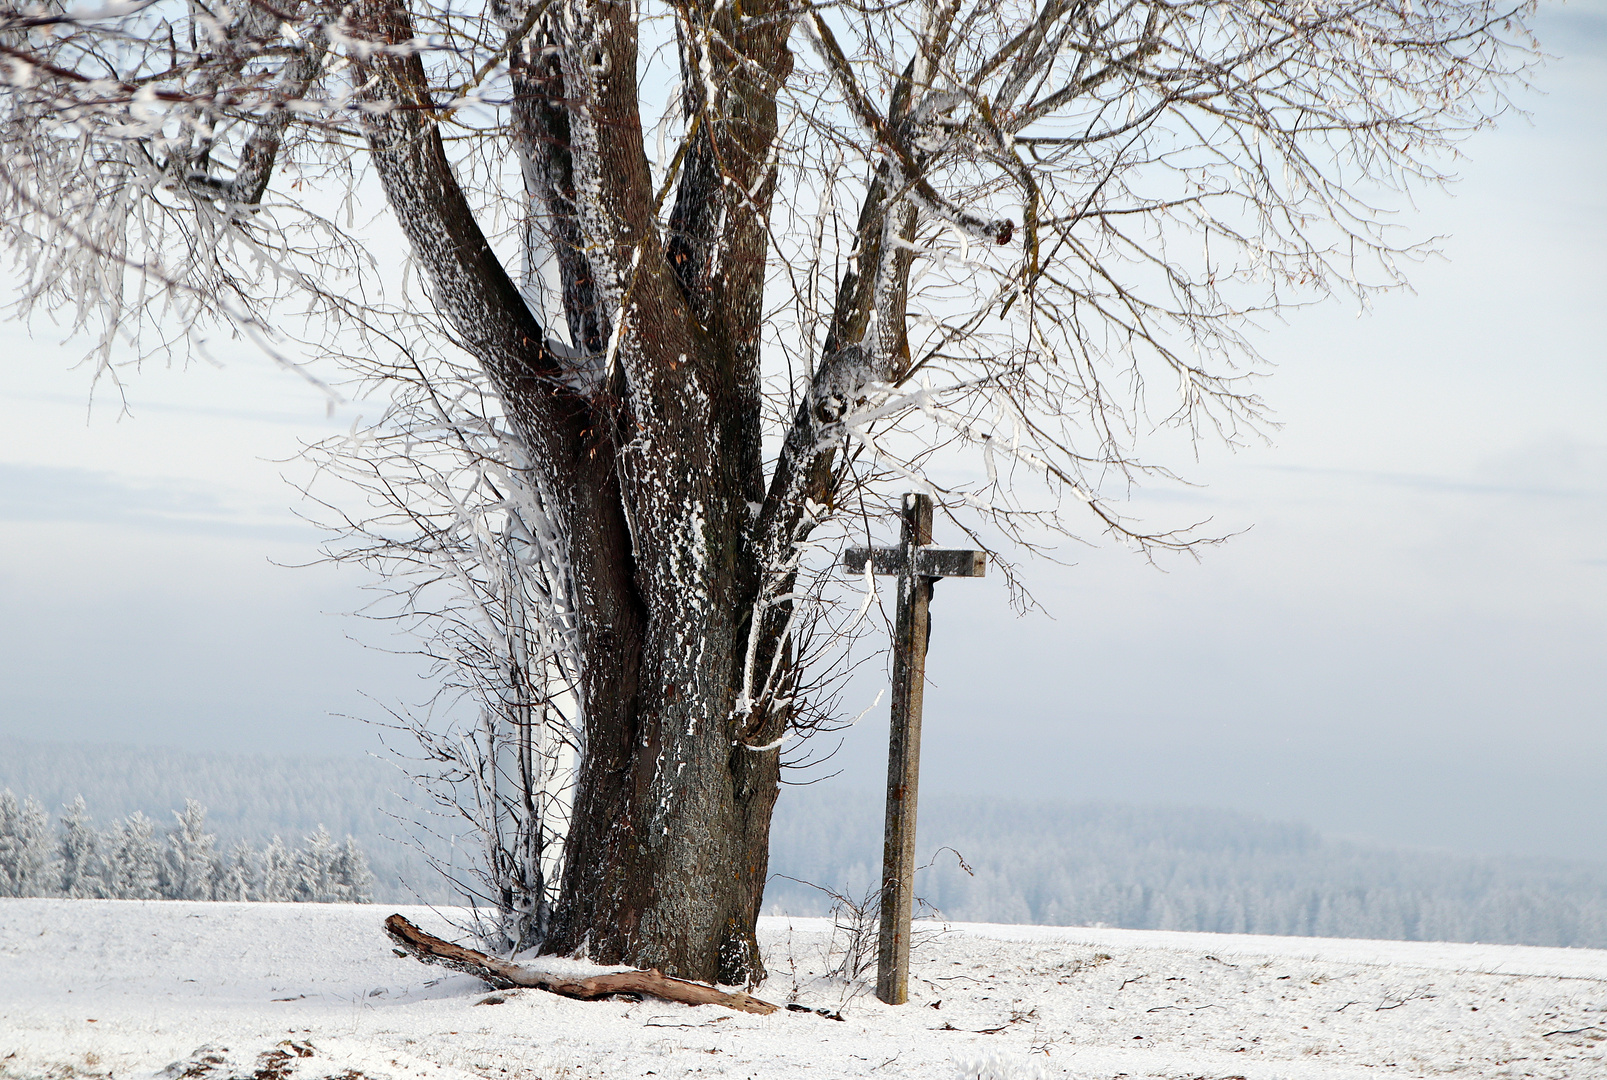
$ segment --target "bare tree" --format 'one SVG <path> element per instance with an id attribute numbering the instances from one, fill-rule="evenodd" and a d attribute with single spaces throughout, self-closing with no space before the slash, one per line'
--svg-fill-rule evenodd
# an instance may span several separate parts
<path id="1" fill-rule="evenodd" d="M 1143 457 L 1140 437 L 1160 422 L 1238 442 L 1264 420 L 1247 330 L 1256 316 L 1346 289 L 1362 293 L 1401 284 L 1396 262 L 1416 249 L 1390 232 L 1381 211 L 1396 190 L 1439 179 L 1458 138 L 1502 110 L 1501 87 L 1528 63 L 1527 6 L 1472 0 L 903 0 L 801 4 L 779 0 L 496 0 L 476 10 L 372 0 L 351 4 L 144 0 L 82 15 L 53 2 L 0 14 L 0 176 L 25 313 L 59 310 L 100 334 L 102 363 L 165 350 L 219 322 L 292 362 L 321 353 L 357 377 L 419 393 L 468 384 L 485 396 L 469 417 L 438 409 L 445 431 L 490 430 L 540 528 L 508 527 L 500 557 L 540 571 L 511 593 L 539 626 L 530 707 L 570 694 L 578 774 L 565 826 L 561 885 L 542 946 L 732 983 L 761 972 L 754 937 L 783 737 L 815 720 L 806 690 L 816 656 L 798 636 L 819 617 L 832 542 L 884 516 L 890 492 L 932 491 L 961 525 L 1026 545 L 1092 530 L 1150 549 L 1198 543 L 1193 532 L 1148 531 L 1121 517 L 1105 496 L 1165 468 Z M 391 227 L 407 239 L 406 259 L 388 254 Z M 369 220 L 382 196 L 393 226 Z"/>

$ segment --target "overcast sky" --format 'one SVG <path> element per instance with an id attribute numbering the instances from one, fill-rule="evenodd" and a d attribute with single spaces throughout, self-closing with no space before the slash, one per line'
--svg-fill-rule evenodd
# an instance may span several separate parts
<path id="1" fill-rule="evenodd" d="M 941 583 L 934 609 L 923 784 L 928 789 L 1231 807 L 1307 822 L 1334 834 L 1468 850 L 1607 857 L 1607 484 L 1607 3 L 1550 6 L 1538 24 L 1553 61 L 1520 103 L 1532 112 L 1470 141 L 1454 197 L 1422 193 L 1413 224 L 1421 235 L 1443 235 L 1444 257 L 1414 271 L 1415 294 L 1386 297 L 1365 317 L 1342 304 L 1296 314 L 1261 339 L 1279 369 L 1262 390 L 1284 424 L 1271 446 L 1177 463 L 1201 487 L 1146 491 L 1130 510 L 1163 525 L 1204 518 L 1241 536 L 1202 557 L 1150 566 L 1121 549 L 1064 551 L 1068 566 L 1029 562 L 1024 571 L 1049 615 L 1014 616 L 998 578 Z M 297 445 L 348 427 L 360 408 L 336 408 L 297 379 L 244 356 L 221 369 L 145 370 L 127 384 L 128 416 L 103 386 L 90 408 L 87 372 L 70 367 L 83 350 L 44 326 L 0 325 L 9 374 L 0 392 L 0 735 L 344 754 L 374 747 L 373 731 L 341 715 L 382 716 L 378 704 L 423 697 L 416 664 L 354 643 L 384 639 L 340 613 L 361 606 L 360 576 L 327 568 L 285 569 L 314 557 L 318 533 L 296 517 Z M 846 738 L 834 784 L 876 785 L 885 771 L 885 727 L 872 715 Z"/>

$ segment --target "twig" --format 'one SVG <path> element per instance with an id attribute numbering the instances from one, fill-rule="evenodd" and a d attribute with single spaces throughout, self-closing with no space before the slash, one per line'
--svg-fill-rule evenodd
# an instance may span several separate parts
<path id="1" fill-rule="evenodd" d="M 834 1012 L 822 1007 L 811 1007 L 794 1002 L 788 1002 L 785 1008 L 789 1011 L 812 1013 L 831 1020 L 846 1022 L 840 1011 Z"/>

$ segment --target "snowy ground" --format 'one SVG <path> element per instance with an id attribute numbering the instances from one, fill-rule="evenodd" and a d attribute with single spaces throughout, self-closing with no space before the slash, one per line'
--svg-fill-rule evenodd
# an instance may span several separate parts
<path id="1" fill-rule="evenodd" d="M 1607 1079 L 1607 951 L 1259 937 L 1094 929 L 956 925 L 919 943 L 912 971 L 913 1003 L 896 1009 L 878 1003 L 863 984 L 824 979 L 831 925 L 818 919 L 765 919 L 760 926 L 771 976 L 759 996 L 842 1014 L 841 1022 L 808 1010 L 758 1017 L 647 1000 L 581 1003 L 530 990 L 489 995 L 479 981 L 395 957 L 379 926 L 389 907 L 0 899 L 0 1078 L 153 1077 L 217 1080 L 227 1077 L 467 1080 L 669 1077 L 815 1078 L 880 1077 L 1276 1079 L 1435 1076 Z M 402 912 L 428 930 L 452 936 L 440 913 L 404 908 Z"/>

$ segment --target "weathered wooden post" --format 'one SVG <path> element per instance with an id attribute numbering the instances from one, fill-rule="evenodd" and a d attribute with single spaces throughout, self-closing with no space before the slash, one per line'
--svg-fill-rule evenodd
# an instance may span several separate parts
<path id="1" fill-rule="evenodd" d="M 982 577 L 986 571 L 985 551 L 930 548 L 933 514 L 932 500 L 924 494 L 905 495 L 900 548 L 852 548 L 845 551 L 844 564 L 849 573 L 864 573 L 868 561 L 874 574 L 898 574 L 897 610 L 894 637 L 889 762 L 878 962 L 877 997 L 889 1004 L 907 1003 L 921 723 L 926 655 L 930 629 L 929 607 L 935 580 L 940 577 Z"/>

